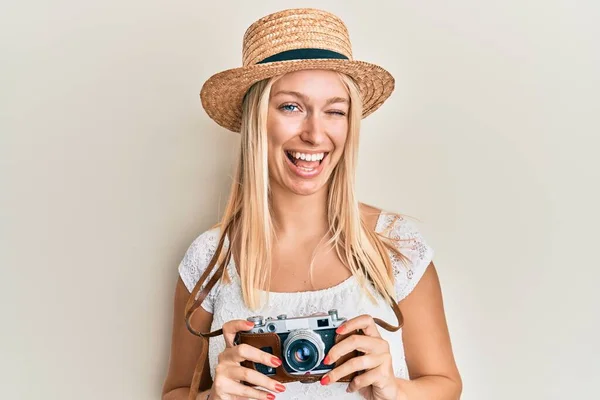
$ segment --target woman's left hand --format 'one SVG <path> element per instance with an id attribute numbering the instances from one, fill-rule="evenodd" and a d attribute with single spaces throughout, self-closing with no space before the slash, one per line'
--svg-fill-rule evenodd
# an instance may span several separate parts
<path id="1" fill-rule="evenodd" d="M 332 347 L 324 361 L 326 365 L 334 363 L 342 356 L 356 350 L 365 354 L 353 358 L 333 369 L 321 379 L 321 384 L 325 385 L 335 382 L 345 376 L 358 371 L 365 371 L 350 382 L 347 391 L 352 392 L 358 391 L 366 400 L 393 400 L 406 399 L 405 395 L 401 393 L 394 375 L 391 356 L 388 342 L 382 338 L 372 317 L 368 315 L 361 315 L 345 322 L 335 331 L 339 334 L 360 330 L 364 335 L 354 334 L 349 336 Z"/>

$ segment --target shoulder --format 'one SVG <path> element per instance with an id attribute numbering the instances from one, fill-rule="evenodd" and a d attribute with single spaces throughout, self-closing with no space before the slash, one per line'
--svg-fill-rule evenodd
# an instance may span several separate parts
<path id="1" fill-rule="evenodd" d="M 208 255 L 216 250 L 220 236 L 220 227 L 214 227 L 201 233 L 195 238 L 193 239 L 186 252 L 186 257 L 191 257 L 197 255 Z"/>
<path id="2" fill-rule="evenodd" d="M 360 210 L 362 219 L 367 225 L 380 234 L 391 239 L 412 239 L 414 240 L 423 239 L 418 227 L 416 220 L 408 216 L 363 203 L 360 203 Z"/>
<path id="3" fill-rule="evenodd" d="M 362 220 L 364 221 L 367 226 L 373 230 L 376 230 L 377 228 L 378 221 L 382 212 L 381 209 L 374 206 L 363 203 L 359 203 L 359 207 Z"/>
<path id="4" fill-rule="evenodd" d="M 434 250 L 419 229 L 419 225 L 415 219 L 398 213 L 381 210 L 376 227 L 376 232 L 387 241 L 394 248 L 388 252 L 392 265 L 394 276 L 394 284 L 397 296 L 397 301 L 400 301 L 410 294 L 423 275 L 427 268 L 432 262 L 434 254 Z"/>
<path id="5" fill-rule="evenodd" d="M 220 227 L 214 227 L 203 232 L 193 240 L 187 249 L 180 263 L 178 268 L 180 276 L 189 291 L 191 292 L 209 263 L 216 251 L 220 236 Z"/>
<path id="6" fill-rule="evenodd" d="M 409 216 L 393 212 L 385 211 L 381 211 L 377 225 L 377 231 L 382 235 L 391 239 L 400 241 L 400 243 L 405 244 L 408 242 L 418 243 L 416 242 L 424 242 L 424 239 L 419 227 L 417 220 Z"/>

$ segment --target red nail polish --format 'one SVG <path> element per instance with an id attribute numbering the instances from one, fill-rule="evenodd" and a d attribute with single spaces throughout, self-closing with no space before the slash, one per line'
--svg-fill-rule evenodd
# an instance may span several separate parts
<path id="1" fill-rule="evenodd" d="M 246 321 L 246 325 L 251 328 L 254 327 L 254 322 L 248 321 Z"/>
<path id="2" fill-rule="evenodd" d="M 280 393 L 285 391 L 286 390 L 285 386 L 281 384 L 277 384 L 275 387 L 277 392 L 281 392 Z"/>
<path id="3" fill-rule="evenodd" d="M 328 355 L 324 358 L 323 362 L 324 364 L 329 365 L 331 362 L 329 355 Z"/>
<path id="4" fill-rule="evenodd" d="M 279 358 L 275 357 L 272 357 L 271 361 L 273 365 L 276 365 L 274 366 L 279 367 L 282 363 L 282 362 Z"/>
<path id="5" fill-rule="evenodd" d="M 343 325 L 341 326 L 340 326 L 336 329 L 336 333 L 340 334 L 344 332 L 345 328 L 345 326 Z"/>
<path id="6" fill-rule="evenodd" d="M 267 399 L 269 400 L 273 400 L 275 399 L 275 395 L 274 395 L 270 393 L 267 394 Z"/>
<path id="7" fill-rule="evenodd" d="M 323 377 L 320 381 L 321 385 L 327 385 L 330 381 L 330 380 L 329 376 L 327 376 Z"/>

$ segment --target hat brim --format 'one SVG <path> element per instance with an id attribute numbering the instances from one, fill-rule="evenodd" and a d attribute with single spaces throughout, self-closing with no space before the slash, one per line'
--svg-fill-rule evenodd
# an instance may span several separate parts
<path id="1" fill-rule="evenodd" d="M 320 69 L 337 71 L 346 74 L 354 79 L 359 88 L 363 102 L 362 118 L 371 114 L 381 106 L 394 90 L 395 80 L 389 72 L 377 65 L 361 61 L 330 59 L 312 59 L 308 60 L 296 60 L 275 62 L 231 69 L 215 74 L 206 81 L 201 90 L 200 95 L 202 104 L 209 117 L 221 126 L 234 132 L 240 132 L 241 128 L 242 106 L 243 97 L 249 88 L 255 83 L 268 78 L 290 72 L 309 69 Z"/>

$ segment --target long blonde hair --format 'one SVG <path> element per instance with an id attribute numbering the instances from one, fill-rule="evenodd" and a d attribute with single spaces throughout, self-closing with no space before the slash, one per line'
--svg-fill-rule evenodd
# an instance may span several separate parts
<path id="1" fill-rule="evenodd" d="M 261 306 L 265 300 L 258 291 L 268 292 L 271 275 L 271 251 L 275 234 L 273 226 L 269 195 L 268 151 L 267 136 L 267 114 L 272 85 L 281 77 L 276 77 L 255 83 L 247 93 L 243 101 L 240 152 L 227 204 L 220 222 L 222 239 L 225 234 L 230 241 L 229 247 L 237 240 L 240 256 L 238 262 L 243 297 L 248 308 L 255 310 Z M 387 250 L 391 250 L 401 257 L 392 241 L 369 228 L 361 218 L 359 206 L 355 190 L 355 173 L 357 162 L 360 124 L 362 112 L 362 103 L 359 89 L 353 80 L 345 74 L 337 73 L 350 95 L 349 126 L 344 152 L 330 178 L 328 196 L 328 221 L 330 238 L 325 245 L 333 247 L 341 261 L 347 266 L 370 298 L 375 300 L 367 287 L 369 281 L 378 293 L 389 303 L 395 301 L 392 266 Z M 221 254 L 214 254 L 219 263 L 228 263 L 231 256 L 230 250 L 225 257 Z M 224 281 L 230 280 L 225 271 Z"/>

